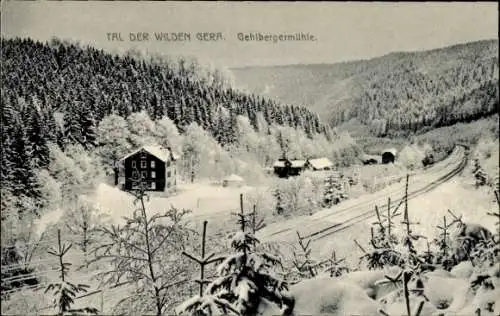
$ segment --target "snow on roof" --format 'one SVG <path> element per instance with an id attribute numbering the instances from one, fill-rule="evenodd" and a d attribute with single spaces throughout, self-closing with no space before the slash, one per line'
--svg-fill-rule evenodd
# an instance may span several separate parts
<path id="1" fill-rule="evenodd" d="M 385 149 L 382 153 L 390 153 L 395 156 L 396 156 L 397 152 L 398 151 L 394 148 L 389 148 Z"/>
<path id="2" fill-rule="evenodd" d="M 300 167 L 304 167 L 304 166 L 306 162 L 305 160 L 289 160 L 291 164 L 291 167 L 296 167 L 296 168 Z M 273 167 L 285 167 L 286 160 L 278 160 L 274 162 Z"/>
<path id="3" fill-rule="evenodd" d="M 376 161 L 382 160 L 381 159 L 381 157 L 377 155 L 373 155 L 365 154 L 362 157 L 362 159 L 363 161 L 367 161 L 372 159 Z"/>
<path id="4" fill-rule="evenodd" d="M 304 160 L 292 160 L 291 163 L 292 163 L 292 167 L 303 167 L 305 165 L 306 161 Z"/>
<path id="5" fill-rule="evenodd" d="M 278 160 L 274 162 L 273 167 L 285 167 L 285 162 L 287 161 L 283 160 Z"/>
<path id="6" fill-rule="evenodd" d="M 143 146 L 121 158 L 120 161 L 122 161 L 131 156 L 143 150 L 153 155 L 164 162 L 171 160 L 169 154 L 172 154 L 172 158 L 176 159 L 172 152 L 167 149 L 163 149 L 162 147 L 158 146 Z"/>
<path id="7" fill-rule="evenodd" d="M 225 181 L 237 182 L 241 182 L 245 180 L 241 177 L 235 174 L 232 174 L 228 176 L 223 179 Z"/>
<path id="8" fill-rule="evenodd" d="M 320 158 L 312 159 L 310 159 L 308 161 L 311 166 L 316 169 L 323 169 L 327 167 L 332 167 L 333 165 L 333 164 L 328 158 L 324 157 Z"/>

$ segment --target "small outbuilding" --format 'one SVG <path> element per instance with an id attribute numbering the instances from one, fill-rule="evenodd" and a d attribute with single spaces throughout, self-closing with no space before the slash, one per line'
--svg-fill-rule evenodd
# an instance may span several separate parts
<path id="1" fill-rule="evenodd" d="M 393 148 L 391 148 L 384 150 L 382 153 L 382 162 L 383 164 L 394 163 L 397 155 L 397 150 Z"/>
<path id="2" fill-rule="evenodd" d="M 223 187 L 240 187 L 244 185 L 244 179 L 238 175 L 232 174 L 223 179 L 222 184 Z"/>
<path id="3" fill-rule="evenodd" d="M 321 157 L 323 158 L 308 159 L 306 163 L 306 168 L 315 171 L 321 171 L 332 170 L 334 166 L 332 162 L 327 158 L 325 157 Z"/>

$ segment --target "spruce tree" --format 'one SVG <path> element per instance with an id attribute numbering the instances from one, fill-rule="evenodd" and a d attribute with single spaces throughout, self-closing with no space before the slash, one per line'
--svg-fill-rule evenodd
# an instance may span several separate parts
<path id="1" fill-rule="evenodd" d="M 245 214 L 241 202 L 241 210 L 238 214 L 238 223 L 241 229 L 230 236 L 233 253 L 225 257 L 217 269 L 217 276 L 205 289 L 206 300 L 223 303 L 218 312 L 223 310 L 236 312 L 240 315 L 257 315 L 259 307 L 263 302 L 271 302 L 281 307 L 285 314 L 290 314 L 295 304 L 294 298 L 289 295 L 287 283 L 276 276 L 276 269 L 282 266 L 280 258 L 257 250 L 258 240 L 253 233 L 248 231 L 250 224 L 252 213 Z M 214 311 L 200 310 L 192 310 L 194 300 L 188 300 L 185 304 L 181 305 L 177 312 L 184 313 L 189 312 L 196 315 L 213 315 Z"/>

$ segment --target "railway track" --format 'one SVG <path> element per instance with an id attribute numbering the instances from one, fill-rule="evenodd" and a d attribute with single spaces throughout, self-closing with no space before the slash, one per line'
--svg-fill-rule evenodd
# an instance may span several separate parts
<path id="1" fill-rule="evenodd" d="M 387 207 L 387 198 L 391 197 L 391 205 L 397 205 L 404 202 L 404 196 L 401 188 L 389 190 L 371 200 L 363 201 L 341 209 L 336 212 L 321 212 L 326 214 L 314 217 L 314 223 L 299 223 L 291 227 L 280 230 L 263 237 L 267 240 L 281 241 L 296 239 L 295 231 L 313 231 L 309 233 L 301 233 L 302 237 L 311 239 L 312 241 L 319 240 L 348 228 L 356 224 L 375 217 L 374 209 L 375 205 L 381 208 Z M 429 168 L 419 175 L 419 179 L 415 183 L 426 184 L 408 193 L 409 200 L 432 190 L 461 172 L 467 164 L 467 148 L 462 145 L 457 145 L 455 149 L 445 161 L 433 168 Z M 335 220 L 340 216 L 345 215 L 347 212 L 356 214 L 344 220 Z M 330 222 L 333 224 L 317 229 L 313 229 L 323 222 Z M 395 193 L 400 196 L 394 197 Z M 428 178 L 432 178 L 431 182 Z"/>

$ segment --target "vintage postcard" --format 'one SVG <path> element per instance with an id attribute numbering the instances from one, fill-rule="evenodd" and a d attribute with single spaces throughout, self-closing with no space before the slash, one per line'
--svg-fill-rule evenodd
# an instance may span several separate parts
<path id="1" fill-rule="evenodd" d="M 499 102 L 499 75 L 498 4 L 490 2 L 388 2 L 267 2 L 93 1 L 1 1 L 1 315 L 256 315 L 278 316 L 324 315 L 347 316 L 500 315 Z"/>

